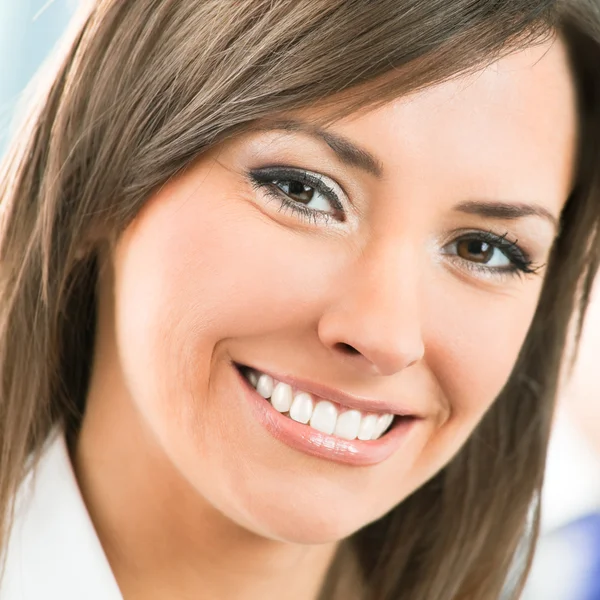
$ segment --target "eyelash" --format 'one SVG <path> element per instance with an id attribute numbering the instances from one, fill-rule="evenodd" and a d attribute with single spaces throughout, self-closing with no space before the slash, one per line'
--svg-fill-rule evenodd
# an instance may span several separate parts
<path id="1" fill-rule="evenodd" d="M 248 175 L 254 189 L 260 189 L 280 203 L 280 210 L 285 209 L 298 216 L 307 222 L 316 224 L 320 221 L 326 224 L 335 216 L 320 210 L 312 209 L 290 198 L 277 184 L 284 182 L 298 182 L 311 187 L 325 196 L 334 208 L 341 213 L 341 218 L 336 220 L 344 221 L 344 206 L 335 190 L 326 184 L 320 176 L 305 170 L 291 167 L 277 167 L 273 166 L 249 171 Z M 509 260 L 512 266 L 504 268 L 488 266 L 456 256 L 468 269 L 488 275 L 503 276 L 507 275 L 520 276 L 527 274 L 535 274 L 542 266 L 534 265 L 527 252 L 518 244 L 518 240 L 512 241 L 508 239 L 508 231 L 501 236 L 491 231 L 468 231 L 453 240 L 450 244 L 457 244 L 463 241 L 475 241 L 489 244 L 503 253 Z"/>
<path id="2" fill-rule="evenodd" d="M 536 274 L 540 269 L 542 265 L 535 265 L 526 251 L 518 244 L 518 240 L 512 241 L 508 239 L 509 232 L 499 235 L 491 231 L 479 231 L 468 231 L 452 241 L 451 244 L 457 244 L 463 241 L 473 241 L 482 242 L 488 244 L 502 252 L 509 260 L 512 266 L 503 268 L 501 267 L 492 268 L 482 264 L 457 257 L 458 259 L 467 264 L 469 269 L 482 272 L 488 274 L 491 272 L 498 275 L 515 275 L 520 276 L 524 274 Z"/>
<path id="3" fill-rule="evenodd" d="M 340 213 L 339 221 L 344 221 L 344 206 L 339 196 L 331 186 L 327 185 L 319 175 L 301 169 L 286 167 L 270 167 L 251 171 L 248 174 L 255 189 L 261 189 L 281 203 L 281 208 L 287 210 L 309 222 L 316 224 L 320 221 L 328 224 L 334 215 L 305 206 L 289 197 L 283 190 L 277 186 L 276 182 L 298 182 L 313 188 L 327 198 L 334 209 Z"/>

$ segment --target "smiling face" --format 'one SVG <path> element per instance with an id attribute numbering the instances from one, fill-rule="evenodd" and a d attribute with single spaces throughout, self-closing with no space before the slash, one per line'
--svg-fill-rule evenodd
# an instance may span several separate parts
<path id="1" fill-rule="evenodd" d="M 453 80 L 337 122 L 323 131 L 309 125 L 312 109 L 269 121 L 212 149 L 181 175 L 158 191 L 120 238 L 102 282 L 98 347 L 87 421 L 121 411 L 120 429 L 144 427 L 172 470 L 203 500 L 234 522 L 267 538 L 312 543 L 341 539 L 387 512 L 440 470 L 461 447 L 507 381 L 534 314 L 559 216 L 572 184 L 576 122 L 573 92 L 563 46 L 558 42 L 513 54 L 474 76 Z M 379 439 L 389 420 L 384 414 L 400 415 Z M 156 489 L 164 484 L 157 468 Z"/>

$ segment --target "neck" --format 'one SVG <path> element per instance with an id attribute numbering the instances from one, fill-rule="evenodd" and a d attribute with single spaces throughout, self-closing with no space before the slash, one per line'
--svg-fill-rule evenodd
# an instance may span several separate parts
<path id="1" fill-rule="evenodd" d="M 101 390 L 93 378 L 82 427 L 73 445 L 72 458 L 77 478 L 88 510 L 125 600 L 164 598 L 217 598 L 241 600 L 284 597 L 288 600 L 308 600 L 317 598 L 336 550 L 336 545 L 306 546 L 268 539 L 245 529 L 222 515 L 193 489 L 161 449 L 131 403 L 111 382 L 110 373 L 103 373 Z"/>

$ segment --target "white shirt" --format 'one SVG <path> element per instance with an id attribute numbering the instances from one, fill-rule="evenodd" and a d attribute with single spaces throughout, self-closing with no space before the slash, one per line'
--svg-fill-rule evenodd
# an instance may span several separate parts
<path id="1" fill-rule="evenodd" d="M 115 579 L 84 503 L 75 477 L 62 430 L 56 428 L 46 442 L 43 455 L 36 470 L 29 473 L 21 485 L 16 499 L 15 520 L 8 540 L 6 569 L 0 585 L 0 600 L 123 600 Z"/>

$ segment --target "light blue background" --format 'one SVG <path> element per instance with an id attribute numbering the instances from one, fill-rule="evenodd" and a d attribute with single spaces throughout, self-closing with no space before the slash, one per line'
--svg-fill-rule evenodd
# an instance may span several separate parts
<path id="1" fill-rule="evenodd" d="M 21 93 L 44 59 L 53 47 L 66 26 L 77 5 L 77 0 L 0 0 L 0 156 L 5 151 L 9 136 L 9 125 Z"/>

